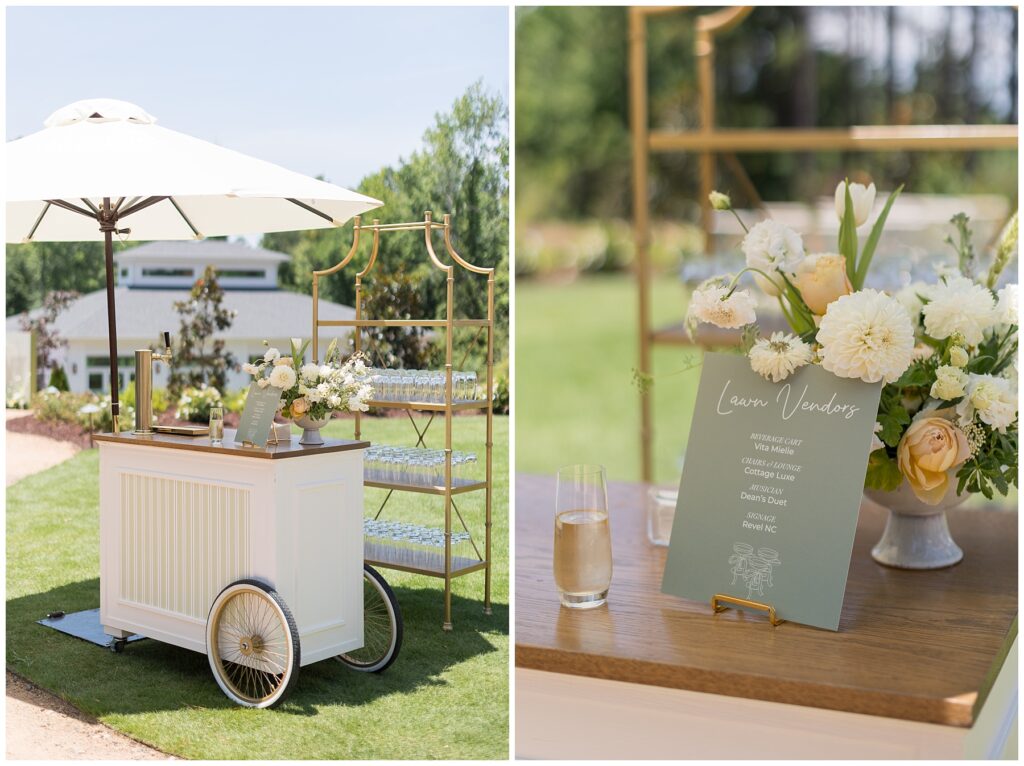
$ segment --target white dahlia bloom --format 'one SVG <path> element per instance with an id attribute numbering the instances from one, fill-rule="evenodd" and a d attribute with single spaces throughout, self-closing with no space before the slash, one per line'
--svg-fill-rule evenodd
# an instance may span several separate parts
<path id="1" fill-rule="evenodd" d="M 747 290 L 735 290 L 730 297 L 725 297 L 728 292 L 727 288 L 720 286 L 709 286 L 695 291 L 692 295 L 688 311 L 688 315 L 702 322 L 709 323 L 722 328 L 730 329 L 743 327 L 756 321 L 755 302 Z"/>
<path id="2" fill-rule="evenodd" d="M 1018 298 L 1018 284 L 1009 284 L 999 290 L 997 308 L 998 318 L 999 324 L 1010 325 L 1019 325 Z"/>
<path id="3" fill-rule="evenodd" d="M 995 430 L 1005 433 L 1006 428 L 1016 420 L 1017 414 L 1016 392 L 1009 379 L 990 375 L 969 374 L 964 397 L 956 408 L 960 426 L 967 426 L 976 416 Z"/>
<path id="4" fill-rule="evenodd" d="M 264 362 L 271 363 L 280 358 L 280 353 L 276 347 L 271 347 L 264 353 Z"/>
<path id="5" fill-rule="evenodd" d="M 760 338 L 755 342 L 749 353 L 751 368 L 763 377 L 777 383 L 785 379 L 797 369 L 811 362 L 813 357 L 810 346 L 797 336 L 780 332 L 774 332 L 769 339 Z"/>
<path id="6" fill-rule="evenodd" d="M 307 363 L 301 367 L 300 373 L 303 381 L 309 384 L 315 383 L 320 373 L 320 367 L 314 363 Z"/>
<path id="7" fill-rule="evenodd" d="M 283 390 L 288 390 L 292 388 L 297 381 L 297 376 L 292 366 L 275 366 L 269 377 L 270 384 Z"/>
<path id="8" fill-rule="evenodd" d="M 746 257 L 746 266 L 758 269 L 773 277 L 777 282 L 781 282 L 781 277 L 775 278 L 776 272 L 781 271 L 789 275 L 794 273 L 804 257 L 804 247 L 800 235 L 791 229 L 771 219 L 760 222 L 753 226 L 744 238 L 741 247 Z M 778 286 L 760 274 L 754 272 L 755 281 L 765 293 L 773 296 L 779 294 Z"/>
<path id="9" fill-rule="evenodd" d="M 981 342 L 985 331 L 998 322 L 995 302 L 990 291 L 965 277 L 956 277 L 933 286 L 928 297 L 930 301 L 923 307 L 924 327 L 928 335 L 939 340 L 947 338 L 956 332 L 961 333 L 967 345 L 974 346 Z"/>
<path id="10" fill-rule="evenodd" d="M 924 299 L 928 298 L 929 291 L 934 286 L 923 282 L 914 282 L 904 287 L 895 293 L 895 298 L 903 305 L 915 326 L 919 326 L 921 319 L 921 312 L 924 305 Z"/>
<path id="11" fill-rule="evenodd" d="M 912 323 L 905 309 L 899 301 L 877 290 L 866 289 L 841 297 L 830 304 L 819 326 L 817 341 L 821 346 L 819 351 L 822 367 L 840 377 L 855 378 L 872 383 L 880 381 L 893 382 L 907 369 L 913 359 L 915 342 Z"/>

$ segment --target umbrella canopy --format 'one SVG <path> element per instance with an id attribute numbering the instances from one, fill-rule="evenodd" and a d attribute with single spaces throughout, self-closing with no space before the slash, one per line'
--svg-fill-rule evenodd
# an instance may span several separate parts
<path id="1" fill-rule="evenodd" d="M 146 240 L 194 239 L 209 236 L 322 228 L 342 225 L 353 216 L 382 205 L 380 201 L 157 125 L 156 119 L 134 104 L 107 99 L 81 101 L 56 111 L 46 121 L 44 130 L 6 144 L 6 242 L 53 241 L 84 241 L 104 239 L 96 220 L 104 198 L 111 198 L 121 239 Z"/>
<path id="2" fill-rule="evenodd" d="M 110 99 L 78 101 L 51 114 L 43 130 L 6 144 L 6 238 L 9 243 L 104 240 L 113 414 L 118 414 L 116 325 L 115 320 L 112 235 L 124 240 L 197 239 L 209 236 L 324 228 L 343 225 L 350 218 L 381 205 L 381 201 L 156 125 L 156 119 L 134 104 Z"/>

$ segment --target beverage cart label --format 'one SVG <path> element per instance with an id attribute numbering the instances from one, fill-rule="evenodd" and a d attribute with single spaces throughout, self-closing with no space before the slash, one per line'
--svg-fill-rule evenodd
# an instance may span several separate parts
<path id="1" fill-rule="evenodd" d="M 265 447 L 270 436 L 275 414 L 283 392 L 280 388 L 270 385 L 260 388 L 254 380 L 249 388 L 235 438 L 235 442 L 240 444 L 249 443 L 259 447 Z"/>
<path id="2" fill-rule="evenodd" d="M 708 603 L 716 593 L 774 606 L 778 618 L 833 630 L 838 630 L 881 386 L 838 377 L 813 364 L 804 367 L 779 384 L 768 381 L 752 371 L 748 359 L 741 355 L 706 353 L 686 453 L 662 588 L 663 592 Z"/>

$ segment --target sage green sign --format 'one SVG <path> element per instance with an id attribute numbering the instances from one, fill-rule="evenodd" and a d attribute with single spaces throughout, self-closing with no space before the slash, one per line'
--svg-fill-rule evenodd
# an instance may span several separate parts
<path id="1" fill-rule="evenodd" d="M 815 365 L 807 365 L 779 384 L 767 381 L 752 371 L 747 358 L 740 355 L 708 353 L 704 358 L 662 588 L 667 593 L 707 603 L 717 593 L 774 605 L 779 618 L 838 631 L 847 577 L 881 386 L 837 377 Z"/>
<path id="2" fill-rule="evenodd" d="M 254 380 L 250 386 L 235 438 L 236 443 L 242 444 L 247 442 L 259 447 L 265 447 L 270 435 L 274 418 L 282 393 L 282 389 L 269 385 L 261 389 Z"/>

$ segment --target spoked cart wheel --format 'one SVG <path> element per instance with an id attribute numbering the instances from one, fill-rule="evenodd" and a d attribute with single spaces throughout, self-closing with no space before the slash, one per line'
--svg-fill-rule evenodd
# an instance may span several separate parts
<path id="1" fill-rule="evenodd" d="M 372 566 L 364 563 L 364 647 L 351 652 L 337 655 L 336 659 L 354 669 L 363 672 L 381 672 L 390 666 L 398 656 L 403 638 L 403 620 L 397 600 L 392 590 L 385 580 Z"/>
<path id="2" fill-rule="evenodd" d="M 283 600 L 272 588 L 257 580 L 243 579 L 229 585 L 217 596 L 210 610 L 206 628 L 207 653 L 213 674 L 222 691 L 234 702 L 244 707 L 267 708 L 277 704 L 297 682 L 300 660 L 299 636 L 294 618 Z"/>

